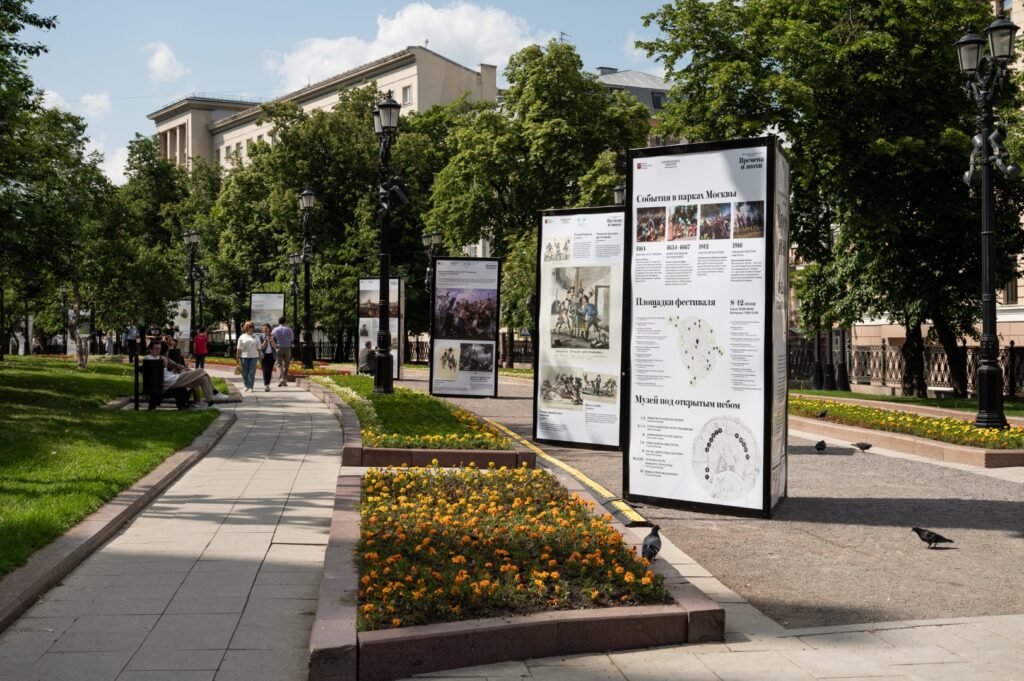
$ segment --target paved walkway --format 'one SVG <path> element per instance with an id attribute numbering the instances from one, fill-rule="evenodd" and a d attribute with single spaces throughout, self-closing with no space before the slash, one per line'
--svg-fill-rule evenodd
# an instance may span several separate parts
<path id="1" fill-rule="evenodd" d="M 208 681 L 215 680 L 286 681 L 306 679 L 309 637 L 322 570 L 322 564 L 340 460 L 341 432 L 333 415 L 305 390 L 276 388 L 272 393 L 255 392 L 233 406 L 239 419 L 217 446 L 118 536 L 92 556 L 0 636 L 0 681 Z"/>

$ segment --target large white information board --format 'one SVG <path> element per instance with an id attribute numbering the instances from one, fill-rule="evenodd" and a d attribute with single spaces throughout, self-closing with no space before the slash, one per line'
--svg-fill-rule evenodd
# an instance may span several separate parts
<path id="1" fill-rule="evenodd" d="M 488 258 L 436 258 L 433 272 L 431 332 L 430 393 L 436 395 L 465 396 L 497 396 L 497 339 L 499 311 L 500 260 Z"/>
<path id="2" fill-rule="evenodd" d="M 376 347 L 379 328 L 380 278 L 360 278 L 359 283 L 358 338 L 357 359 L 358 352 L 367 347 Z M 404 328 L 404 282 L 397 278 L 391 278 L 389 282 L 389 329 L 391 337 L 392 375 L 393 379 L 402 379 L 403 371 L 405 339 Z"/>
<path id="3" fill-rule="evenodd" d="M 628 282 L 624 305 L 627 319 L 623 357 L 626 381 L 623 418 L 624 488 L 626 499 L 769 516 L 774 503 L 785 494 L 786 363 L 785 342 L 788 265 L 788 199 L 788 172 L 774 136 L 759 139 L 642 149 L 630 151 L 627 255 Z"/>
<path id="4" fill-rule="evenodd" d="M 620 206 L 585 209 L 551 210 L 542 212 L 538 243 L 537 282 L 539 298 L 535 350 L 537 354 L 534 393 L 534 439 L 545 442 L 619 448 L 620 428 L 619 414 L 622 325 L 622 289 L 624 246 L 624 212 Z"/>
<path id="5" fill-rule="evenodd" d="M 254 322 L 256 333 L 261 332 L 263 324 L 269 323 L 272 329 L 278 325 L 278 319 L 284 315 L 285 309 L 285 293 L 266 293 L 250 292 L 250 319 Z"/>

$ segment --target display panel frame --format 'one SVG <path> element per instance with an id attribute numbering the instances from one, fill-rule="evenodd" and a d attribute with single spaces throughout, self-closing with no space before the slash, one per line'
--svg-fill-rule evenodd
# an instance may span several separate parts
<path id="1" fill-rule="evenodd" d="M 286 294 L 282 292 L 272 291 L 250 291 L 249 311 L 248 318 L 253 321 L 257 332 L 261 327 L 261 322 L 254 319 L 253 314 L 254 305 L 253 304 L 254 296 L 281 296 L 281 301 L 280 314 L 270 320 L 262 320 L 270 323 L 272 328 L 276 327 L 278 322 L 278 318 L 286 314 L 285 308 L 287 300 Z M 275 308 L 264 308 L 267 309 L 277 309 Z"/>
<path id="2" fill-rule="evenodd" d="M 777 284 L 782 288 L 784 299 L 788 300 L 788 269 L 781 282 L 776 271 L 776 190 L 780 162 L 785 166 L 786 160 L 777 137 L 769 135 L 760 138 L 667 146 L 629 150 L 627 154 L 628 166 L 626 181 L 626 246 L 624 256 L 623 311 L 621 440 L 623 455 L 623 498 L 630 501 L 694 511 L 720 513 L 742 516 L 770 518 L 776 505 L 785 499 L 788 486 L 785 477 L 787 466 L 785 424 L 782 436 L 782 450 L 779 454 L 781 476 L 780 489 L 772 489 L 773 473 L 772 427 L 774 364 L 776 345 L 781 341 L 773 336 L 773 322 L 775 315 L 774 295 Z M 765 153 L 764 221 L 763 230 L 765 237 L 764 268 L 764 322 L 762 326 L 763 354 L 762 410 L 761 503 L 759 508 L 754 508 L 637 493 L 631 490 L 631 461 L 634 400 L 633 343 L 634 307 L 633 300 L 634 282 L 633 262 L 637 236 L 635 212 L 637 198 L 634 175 L 646 158 L 682 155 L 744 150 L 764 149 Z M 783 424 L 787 421 L 784 408 Z M 789 391 L 783 391 L 783 400 Z"/>
<path id="3" fill-rule="evenodd" d="M 389 309 L 393 303 L 397 308 L 397 315 L 391 315 L 390 319 L 397 319 L 397 334 L 393 334 L 391 351 L 397 354 L 397 359 L 393 354 L 392 361 L 392 380 L 400 380 L 404 378 L 405 347 L 405 282 L 403 277 L 392 277 L 389 281 Z M 356 373 L 358 373 L 358 359 L 360 350 L 365 337 L 375 344 L 376 334 L 368 330 L 368 337 L 360 335 L 364 320 L 377 319 L 377 317 L 365 317 L 361 315 L 362 307 L 360 300 L 363 289 L 363 282 L 370 282 L 375 283 L 379 301 L 379 277 L 362 277 L 357 280 L 356 315 L 357 321 L 355 354 L 356 360 Z M 391 285 L 396 285 L 397 296 L 394 302 L 390 300 Z"/>
<path id="4" fill-rule="evenodd" d="M 580 208 L 550 209 L 541 211 L 537 243 L 535 291 L 537 292 L 537 307 L 534 318 L 533 401 L 532 438 L 535 442 L 559 446 L 606 451 L 620 451 L 622 431 L 621 427 L 622 413 L 621 404 L 623 392 L 621 362 L 616 372 L 619 378 L 618 404 L 618 441 L 614 444 L 605 444 L 539 437 L 540 388 L 541 386 L 540 365 L 542 335 L 540 322 L 543 283 L 542 268 L 544 249 L 544 217 L 569 217 L 577 215 L 588 215 L 615 214 L 623 217 L 623 229 L 626 223 L 624 207 L 612 205 Z M 626 273 L 625 266 L 625 235 L 623 235 L 623 252 L 619 264 L 622 269 L 622 285 L 625 286 Z M 620 307 L 620 331 L 625 331 L 624 319 Z"/>
<path id="5" fill-rule="evenodd" d="M 493 368 L 492 389 L 490 394 L 461 392 L 446 392 L 435 388 L 435 362 L 436 346 L 439 341 L 462 342 L 472 342 L 471 340 L 440 338 L 436 335 L 437 280 L 441 262 L 462 262 L 497 263 L 497 269 L 495 289 L 496 305 L 500 315 L 501 303 L 501 258 L 481 258 L 442 256 L 433 259 L 430 296 L 430 335 L 428 388 L 431 395 L 446 397 L 497 397 L 498 393 L 499 345 L 499 329 L 498 318 L 495 319 L 494 334 L 493 340 L 485 341 L 493 343 Z"/>

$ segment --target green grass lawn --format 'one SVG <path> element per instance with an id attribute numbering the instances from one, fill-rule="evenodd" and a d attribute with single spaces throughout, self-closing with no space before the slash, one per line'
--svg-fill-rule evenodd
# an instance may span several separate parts
<path id="1" fill-rule="evenodd" d="M 491 427 L 481 423 L 474 415 L 450 403 L 421 392 L 396 386 L 392 395 L 374 394 L 372 377 L 355 375 L 329 377 L 329 381 L 342 390 L 337 393 L 354 409 L 359 418 L 365 446 L 431 448 L 471 448 L 508 449 L 507 441 Z"/>
<path id="2" fill-rule="evenodd" d="M 977 400 L 965 398 L 928 398 L 882 395 L 877 395 L 840 391 L 810 390 L 790 390 L 790 394 L 797 394 L 867 400 L 927 406 L 941 408 L 953 409 L 968 412 L 976 412 L 978 408 Z M 1024 399 L 1018 398 L 1004 398 L 1004 413 L 1009 416 L 1024 416 Z"/>
<path id="3" fill-rule="evenodd" d="M 116 396 L 132 394 L 131 366 L 124 364 L 91 363 L 88 369 L 80 372 L 71 361 L 18 358 L 0 362 L 0 489 L 0 576 L 23 564 L 32 553 L 60 535 L 152 469 L 172 453 L 188 444 L 217 417 L 217 410 L 189 412 L 167 411 L 107 411 L 99 408 Z"/>

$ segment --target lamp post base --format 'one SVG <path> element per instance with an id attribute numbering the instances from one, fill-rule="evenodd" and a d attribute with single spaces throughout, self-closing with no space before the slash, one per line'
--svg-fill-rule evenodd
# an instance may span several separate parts
<path id="1" fill-rule="evenodd" d="M 992 428 L 1003 429 L 1008 426 L 1003 409 L 1002 380 L 1001 369 L 988 363 L 984 363 L 978 370 L 978 397 L 979 409 L 976 416 L 975 425 L 980 428 Z"/>
<path id="2" fill-rule="evenodd" d="M 820 361 L 815 361 L 812 366 L 811 383 L 811 389 L 816 390 L 821 390 L 823 386 L 823 369 Z"/>
<path id="3" fill-rule="evenodd" d="M 305 369 L 314 369 L 314 356 L 315 355 L 313 345 L 309 342 L 304 341 L 301 345 L 300 350 L 301 361 Z"/>
<path id="4" fill-rule="evenodd" d="M 842 391 L 850 391 L 851 389 L 846 363 L 843 362 L 837 365 L 837 370 L 836 389 Z"/>
<path id="5" fill-rule="evenodd" d="M 392 357 L 390 352 L 378 351 L 375 356 L 374 361 L 374 393 L 389 394 L 393 393 L 393 376 Z"/>

